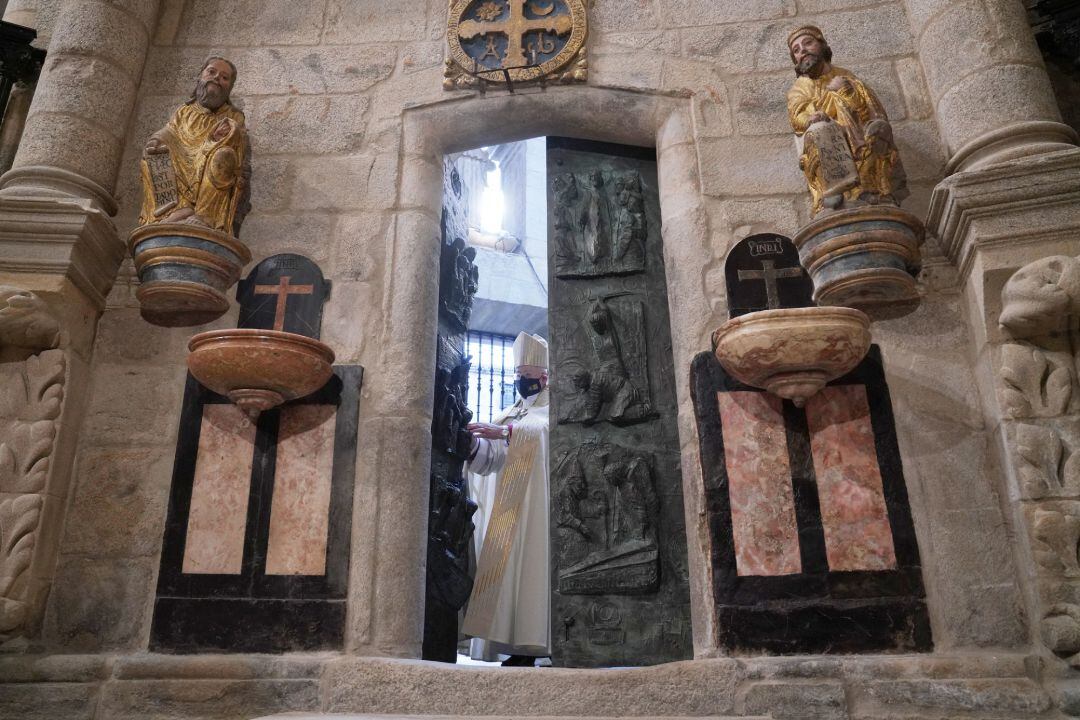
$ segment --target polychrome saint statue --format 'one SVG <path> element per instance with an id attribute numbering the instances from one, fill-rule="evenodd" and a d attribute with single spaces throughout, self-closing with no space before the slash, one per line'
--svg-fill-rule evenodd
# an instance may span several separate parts
<path id="1" fill-rule="evenodd" d="M 141 166 L 144 195 L 140 224 L 181 223 L 203 226 L 235 236 L 248 209 L 248 182 L 250 178 L 249 144 L 244 114 L 230 103 L 230 94 L 237 77 L 235 65 L 223 58 L 211 57 L 204 64 L 190 100 L 178 109 L 166 125 L 151 136 L 145 146 Z"/>
<path id="2" fill-rule="evenodd" d="M 866 204 L 898 204 L 907 194 L 906 177 L 893 137 L 893 132 L 883 105 L 871 89 L 848 70 L 832 65 L 832 51 L 819 28 L 808 25 L 799 28 L 790 34 L 788 40 L 789 51 L 798 77 L 786 96 L 790 124 L 801 142 L 800 167 L 803 171 L 812 196 L 812 211 L 816 215 L 826 209 L 834 210 L 846 206 Z"/>

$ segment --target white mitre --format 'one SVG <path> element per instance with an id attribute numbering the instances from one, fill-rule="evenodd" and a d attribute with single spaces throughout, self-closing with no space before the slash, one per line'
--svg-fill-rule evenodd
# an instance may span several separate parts
<path id="1" fill-rule="evenodd" d="M 516 368 L 525 365 L 548 368 L 548 346 L 546 340 L 539 336 L 522 331 L 515 340 L 513 347 L 513 352 Z"/>

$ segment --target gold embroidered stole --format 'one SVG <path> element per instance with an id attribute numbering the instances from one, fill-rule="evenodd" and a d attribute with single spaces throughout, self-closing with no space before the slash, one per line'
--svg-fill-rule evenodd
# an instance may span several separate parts
<path id="1" fill-rule="evenodd" d="M 463 625 L 463 632 L 480 636 L 492 626 L 503 583 L 503 578 L 519 525 L 519 519 L 547 419 L 527 415 L 515 421 L 504 467 L 499 479 L 488 528 L 484 538 L 477 569 L 476 578 Z"/>

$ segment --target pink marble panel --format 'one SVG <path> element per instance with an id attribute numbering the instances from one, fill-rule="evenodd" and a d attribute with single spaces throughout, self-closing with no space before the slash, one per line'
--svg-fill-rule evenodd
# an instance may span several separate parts
<path id="1" fill-rule="evenodd" d="M 231 404 L 207 404 L 203 409 L 199 442 L 193 485 L 182 571 L 191 574 L 240 574 L 242 564 L 255 436 L 255 426 L 241 409 Z"/>
<path id="2" fill-rule="evenodd" d="M 774 576 L 800 573 L 802 569 L 789 458 L 780 398 L 757 392 L 720 392 L 718 398 L 722 424 L 735 547 L 737 572 L 741 576 Z"/>
<path id="3" fill-rule="evenodd" d="M 825 388 L 806 403 L 806 412 L 811 438 L 811 449 L 817 481 L 829 568 L 834 571 L 883 570 L 896 568 L 895 552 L 876 452 L 865 385 L 839 385 Z"/>
<path id="4" fill-rule="evenodd" d="M 336 409 L 333 405 L 301 405 L 282 409 L 279 430 L 266 566 L 266 575 L 325 575 Z"/>

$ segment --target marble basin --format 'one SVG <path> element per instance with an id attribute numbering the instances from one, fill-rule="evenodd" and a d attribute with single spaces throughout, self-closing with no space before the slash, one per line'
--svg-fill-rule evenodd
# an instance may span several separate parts
<path id="1" fill-rule="evenodd" d="M 284 402 L 308 395 L 322 388 L 331 377 L 334 353 L 327 345 L 306 336 L 281 331 L 254 329 L 211 330 L 195 335 L 189 342 L 188 367 L 194 377 L 210 390 L 227 397 L 253 417 Z"/>
<path id="2" fill-rule="evenodd" d="M 801 407 L 826 384 L 854 369 L 867 353 L 870 345 L 870 318 L 861 311 L 843 307 L 811 307 L 757 311 L 733 318 L 713 333 L 713 344 L 716 357 L 728 373 L 745 384 L 764 389 Z"/>

